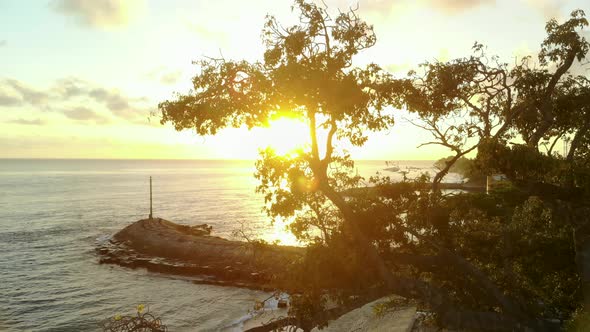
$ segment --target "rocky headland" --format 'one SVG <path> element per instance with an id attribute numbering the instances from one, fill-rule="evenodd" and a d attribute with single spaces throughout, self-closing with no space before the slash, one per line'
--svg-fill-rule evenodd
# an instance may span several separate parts
<path id="1" fill-rule="evenodd" d="M 266 290 L 274 289 L 278 282 L 276 278 L 284 273 L 291 263 L 300 259 L 304 253 L 304 248 L 273 245 L 257 242 L 234 241 L 210 235 L 211 227 L 206 225 L 194 226 L 181 225 L 159 218 L 139 220 L 119 231 L 107 242 L 97 248 L 101 264 L 115 264 L 130 268 L 146 268 L 148 271 L 184 276 L 194 277 L 194 283 L 202 283 L 243 287 Z"/>

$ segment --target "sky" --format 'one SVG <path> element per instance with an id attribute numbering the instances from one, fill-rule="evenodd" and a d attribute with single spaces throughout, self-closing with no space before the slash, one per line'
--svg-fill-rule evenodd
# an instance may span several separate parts
<path id="1" fill-rule="evenodd" d="M 208 137 L 201 137 L 189 131 L 176 132 L 172 125 L 160 125 L 157 104 L 189 89 L 191 79 L 199 70 L 192 62 L 206 56 L 255 61 L 262 58 L 263 50 L 260 35 L 265 15 L 272 14 L 282 22 L 293 22 L 290 0 L 25 0 L 0 0 L 0 158 L 129 158 L 154 159 L 254 159 L 263 141 L 286 140 L 288 133 L 263 129 L 229 129 Z M 374 26 L 377 37 L 377 44 L 354 59 L 358 65 L 374 62 L 401 77 L 424 61 L 442 61 L 470 55 L 472 44 L 478 40 L 506 63 L 535 53 L 545 36 L 544 25 L 552 17 L 564 21 L 574 9 L 582 9 L 590 14 L 590 3 L 586 0 L 413 0 L 325 0 L 332 11 L 358 5 L 358 16 Z M 408 123 L 409 114 L 396 109 L 396 124 L 386 132 L 372 134 L 364 148 L 351 150 L 353 158 L 380 160 L 432 160 L 448 155 L 449 151 L 431 145 L 417 149 L 418 144 L 430 140 L 428 134 Z"/>

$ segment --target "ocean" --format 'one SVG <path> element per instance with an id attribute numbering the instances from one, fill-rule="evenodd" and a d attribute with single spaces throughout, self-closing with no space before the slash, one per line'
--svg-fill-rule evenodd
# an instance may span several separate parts
<path id="1" fill-rule="evenodd" d="M 295 244 L 294 238 L 279 224 L 272 225 L 262 211 L 263 197 L 255 192 L 254 161 L 142 160 L 82 160 L 0 159 L 0 331 L 101 331 L 100 321 L 118 314 L 134 314 L 136 305 L 143 304 L 163 321 L 170 331 L 239 331 L 241 321 L 253 307 L 255 301 L 268 297 L 268 293 L 236 288 L 194 284 L 182 278 L 98 263 L 95 248 L 123 227 L 149 215 L 149 177 L 153 176 L 153 197 L 154 215 L 178 223 L 192 225 L 206 223 L 213 226 L 213 235 L 232 238 L 232 232 L 244 225 L 260 237 L 270 241 L 279 240 L 286 244 Z M 432 171 L 432 161 L 400 161 L 396 165 L 414 175 L 424 171 Z M 368 176 L 387 167 L 383 161 L 361 161 L 357 163 L 359 175 Z M 385 175 L 401 178 L 401 174 L 384 171 Z"/>

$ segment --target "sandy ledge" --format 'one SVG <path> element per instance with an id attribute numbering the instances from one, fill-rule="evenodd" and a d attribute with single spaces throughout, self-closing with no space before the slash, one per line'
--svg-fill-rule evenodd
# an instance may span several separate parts
<path id="1" fill-rule="evenodd" d="M 384 297 L 354 310 L 329 323 L 328 327 L 321 330 L 317 329 L 313 329 L 314 332 L 341 332 L 345 331 L 366 332 L 408 332 L 412 331 L 416 315 L 416 307 L 410 306 L 393 310 L 389 310 L 381 316 L 377 317 L 374 312 L 373 307 L 381 303 L 389 301 L 390 297 Z M 272 319 L 287 315 L 287 309 L 275 309 L 266 311 L 262 314 L 244 322 L 243 327 L 244 330 L 262 325 Z"/>

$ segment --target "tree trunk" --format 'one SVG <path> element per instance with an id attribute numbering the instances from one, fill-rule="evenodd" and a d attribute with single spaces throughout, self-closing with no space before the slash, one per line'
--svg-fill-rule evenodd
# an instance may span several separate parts
<path id="1" fill-rule="evenodd" d="M 344 217 L 344 228 L 352 237 L 355 242 L 368 256 L 369 263 L 376 267 L 381 278 L 388 288 L 395 288 L 395 282 L 391 272 L 381 257 L 376 249 L 362 232 L 359 227 L 359 220 L 354 212 L 342 196 L 337 192 L 325 181 L 321 181 L 320 185 L 320 189 L 341 212 Z"/>

